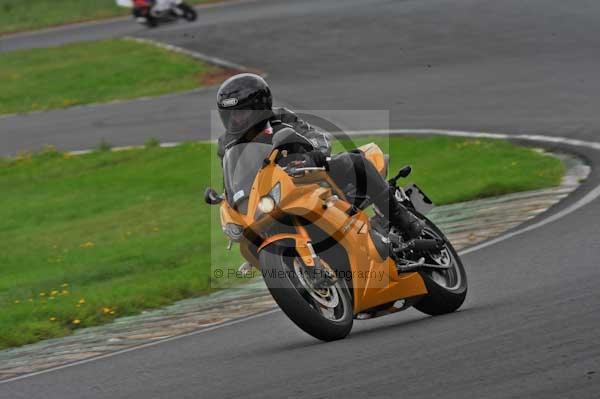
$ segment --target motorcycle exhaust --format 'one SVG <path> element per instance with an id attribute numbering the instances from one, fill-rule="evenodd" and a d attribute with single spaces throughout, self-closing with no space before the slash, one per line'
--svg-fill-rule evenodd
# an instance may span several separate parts
<path id="1" fill-rule="evenodd" d="M 434 251 L 443 249 L 444 245 L 444 241 L 433 239 L 416 239 L 407 243 L 407 249 L 418 251 Z"/>

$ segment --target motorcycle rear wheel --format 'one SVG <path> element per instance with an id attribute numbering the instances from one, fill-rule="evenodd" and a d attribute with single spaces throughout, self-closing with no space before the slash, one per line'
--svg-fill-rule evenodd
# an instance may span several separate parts
<path id="1" fill-rule="evenodd" d="M 183 18 L 191 23 L 197 19 L 197 13 L 195 9 L 189 5 L 185 3 L 181 3 L 178 7 L 184 12 Z"/>
<path id="2" fill-rule="evenodd" d="M 264 280 L 271 294 L 284 313 L 302 330 L 316 338 L 325 341 L 332 341 L 341 339 L 347 336 L 353 325 L 352 295 L 344 278 L 339 278 L 334 285 L 325 290 L 316 290 L 312 288 L 306 277 L 301 274 L 301 259 L 289 248 L 275 244 L 263 249 L 260 253 L 259 260 Z"/>
<path id="3" fill-rule="evenodd" d="M 446 270 L 427 268 L 419 272 L 424 280 L 428 293 L 424 298 L 414 305 L 416 309 L 426 314 L 435 316 L 454 312 L 463 304 L 467 294 L 468 286 L 466 272 L 458 254 L 452 245 L 446 237 L 436 225 L 428 219 L 421 215 L 417 215 L 427 223 L 423 234 L 426 239 L 440 239 L 446 244 L 440 253 L 430 254 L 428 260 L 440 264 L 452 266 Z"/>

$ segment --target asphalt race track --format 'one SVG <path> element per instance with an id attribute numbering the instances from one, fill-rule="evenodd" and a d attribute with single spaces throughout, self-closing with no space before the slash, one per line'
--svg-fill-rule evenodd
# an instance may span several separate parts
<path id="1" fill-rule="evenodd" d="M 461 312 L 437 318 L 426 317 L 412 310 L 393 316 L 355 323 L 354 331 L 346 340 L 324 344 L 302 333 L 279 311 L 231 325 L 127 353 L 0 384 L 0 398 L 255 398 L 307 397 L 504 398 L 600 398 L 600 200 L 596 200 L 557 221 L 464 256 L 470 280 L 469 297 Z M 61 29 L 48 34 L 0 38 L 0 51 L 66 42 L 125 34 L 153 38 L 266 71 L 278 100 L 299 109 L 389 109 L 391 128 L 430 128 L 557 136 L 594 142 L 600 141 L 600 3 L 595 0 L 503 0 L 406 0 L 273 1 L 265 0 L 205 9 L 196 24 L 177 24 L 146 32 L 127 20 Z M 166 141 L 206 138 L 215 90 L 208 90 L 148 100 L 0 118 L 0 153 L 5 154 L 50 143 L 64 149 L 90 148 L 104 138 L 114 144 L 139 144 L 152 135 Z M 600 152 L 591 148 L 554 144 L 560 149 L 576 152 L 587 159 L 594 171 L 580 190 L 549 213 L 554 214 L 576 203 L 600 184 Z"/>

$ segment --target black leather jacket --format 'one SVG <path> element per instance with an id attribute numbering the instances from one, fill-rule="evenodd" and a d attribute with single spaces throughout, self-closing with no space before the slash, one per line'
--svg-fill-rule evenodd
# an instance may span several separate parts
<path id="1" fill-rule="evenodd" d="M 328 157 L 331 153 L 331 138 L 330 134 L 317 129 L 301 119 L 293 112 L 284 108 L 277 108 L 273 110 L 273 116 L 269 119 L 269 123 L 273 130 L 273 135 L 270 135 L 269 140 L 279 131 L 285 128 L 291 128 L 308 141 L 314 150 L 318 150 L 322 152 Z M 241 143 L 249 141 L 246 137 L 234 138 L 225 133 L 218 140 L 218 156 L 222 159 L 226 150 L 232 146 Z"/>

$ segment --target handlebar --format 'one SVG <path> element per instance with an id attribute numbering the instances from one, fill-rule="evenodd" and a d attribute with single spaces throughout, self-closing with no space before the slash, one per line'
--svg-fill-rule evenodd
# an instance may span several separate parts
<path id="1" fill-rule="evenodd" d="M 289 175 L 293 177 L 298 177 L 303 175 L 309 172 L 316 172 L 327 171 L 327 168 L 324 166 L 319 167 L 307 166 L 301 166 L 306 164 L 306 161 L 294 161 L 289 164 L 282 169 Z M 328 163 L 331 159 L 331 157 L 327 157 L 326 160 Z"/>
<path id="2" fill-rule="evenodd" d="M 295 166 L 289 165 L 282 169 L 289 175 L 293 177 L 300 177 L 306 174 L 307 173 L 313 172 L 326 171 L 326 167 L 313 167 Z"/>
<path id="3" fill-rule="evenodd" d="M 290 168 L 298 171 L 324 171 L 327 169 L 324 167 L 303 167 L 299 168 Z"/>

